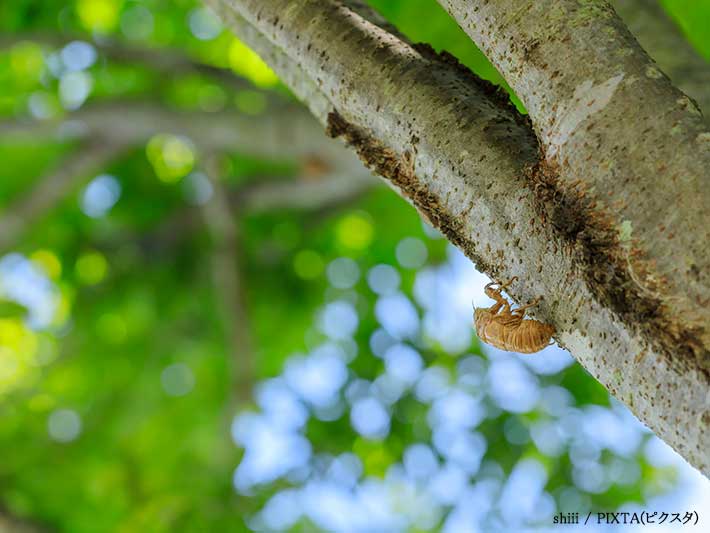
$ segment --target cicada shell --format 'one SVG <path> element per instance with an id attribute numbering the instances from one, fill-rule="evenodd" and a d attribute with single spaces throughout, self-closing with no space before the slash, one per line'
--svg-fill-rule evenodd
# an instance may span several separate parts
<path id="1" fill-rule="evenodd" d="M 474 321 L 477 334 L 482 342 L 503 350 L 529 354 L 537 352 L 548 346 L 555 331 L 554 326 L 529 318 L 525 318 L 525 310 L 538 303 L 539 299 L 527 305 L 511 311 L 510 304 L 501 296 L 501 291 L 513 281 L 512 279 L 505 284 L 493 283 L 486 285 L 485 291 L 488 296 L 496 300 L 495 304 L 489 308 L 476 308 L 474 312 Z M 492 285 L 499 285 L 493 289 Z"/>

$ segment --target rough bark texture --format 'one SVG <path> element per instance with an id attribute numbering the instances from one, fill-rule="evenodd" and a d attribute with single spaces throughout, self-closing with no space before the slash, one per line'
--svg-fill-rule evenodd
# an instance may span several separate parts
<path id="1" fill-rule="evenodd" d="M 508 292 L 521 302 L 545 295 L 537 315 L 556 326 L 558 341 L 647 424 L 698 468 L 708 473 L 708 373 L 704 365 L 702 324 L 705 272 L 696 271 L 707 252 L 683 230 L 705 231 L 697 224 L 702 221 L 699 160 L 686 160 L 688 142 L 699 152 L 706 145 L 694 105 L 655 74 L 647 60 L 640 72 L 632 69 L 598 80 L 596 70 L 567 76 L 558 91 L 555 79 L 563 74 L 543 68 L 533 92 L 534 117 L 551 113 L 557 119 L 538 122 L 538 130 L 545 144 L 547 160 L 540 161 L 536 139 L 527 121 L 518 115 L 497 90 L 456 63 L 449 55 L 438 56 L 425 46 L 411 47 L 335 0 L 207 0 L 238 35 L 264 57 L 327 126 L 329 135 L 341 137 L 485 272 L 496 278 L 519 276 Z M 619 121 L 637 108 L 618 104 L 616 95 L 636 91 L 634 80 L 644 87 L 649 79 L 662 85 L 650 88 L 645 103 L 658 99 L 666 107 L 645 110 L 637 119 Z M 622 26 L 613 24 L 603 51 L 625 62 L 642 55 Z M 542 46 L 506 34 L 504 45 L 524 44 L 491 56 L 503 62 L 524 52 L 530 58 Z M 580 25 L 613 19 L 607 9 L 595 9 L 592 1 Z M 542 26 L 551 35 L 553 27 L 564 35 L 566 12 L 553 14 Z M 697 220 L 687 220 L 673 205 L 677 191 L 694 194 L 680 200 Z M 560 168 L 589 168 L 588 187 L 569 172 L 560 177 Z M 667 274 L 672 295 L 649 279 L 649 272 Z M 623 34 L 629 51 L 613 48 L 612 36 Z M 645 264 L 656 258 L 656 267 L 639 268 L 638 248 Z M 615 215 L 606 204 L 609 199 L 621 202 Z M 516 8 L 502 26 L 520 19 Z M 654 222 L 665 215 L 663 232 Z M 586 29 L 574 40 L 590 39 Z M 674 308 L 688 314 L 668 317 Z M 662 161 L 671 148 L 678 154 Z M 653 152 L 643 152 L 656 142 Z"/>
<path id="2" fill-rule="evenodd" d="M 707 245 L 710 235 L 710 191 L 707 187 L 710 165 L 710 136 L 697 105 L 675 87 L 644 52 L 609 5 L 602 1 L 561 0 L 480 2 L 472 0 L 440 0 L 446 8 L 491 59 L 527 107 L 545 155 L 546 182 L 563 194 L 586 194 L 586 210 L 599 216 L 588 237 L 610 241 L 602 249 L 594 248 L 595 255 L 606 255 L 600 267 L 609 266 L 610 272 L 598 271 L 601 296 L 636 304 L 630 309 L 616 304 L 617 311 L 655 330 L 663 349 L 675 352 L 674 361 L 685 367 L 699 366 L 706 371 L 710 370 L 710 255 Z"/>
<path id="3" fill-rule="evenodd" d="M 678 27 L 661 6 L 658 0 L 615 0 L 611 3 L 640 44 L 657 63 L 661 70 L 666 73 L 677 87 L 697 102 L 707 121 L 710 117 L 710 63 L 706 60 L 691 46 Z"/>

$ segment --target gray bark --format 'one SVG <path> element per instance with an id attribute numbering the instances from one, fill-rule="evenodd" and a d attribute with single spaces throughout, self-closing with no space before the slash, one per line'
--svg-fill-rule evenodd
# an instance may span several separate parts
<path id="1" fill-rule="evenodd" d="M 697 102 L 707 121 L 710 117 L 710 63 L 695 50 L 684 36 L 679 28 L 664 10 L 658 0 L 615 0 L 611 3 L 641 45 L 658 64 L 662 71 L 666 73 L 677 87 Z"/>
<path id="2" fill-rule="evenodd" d="M 608 7 L 586 1 L 587 9 L 548 10 L 520 2 L 445 2 L 504 73 L 528 107 L 542 142 L 543 160 L 531 127 L 494 89 L 446 56 L 438 56 L 425 47 L 412 47 L 336 0 L 206 0 L 237 35 L 264 57 L 335 136 L 343 137 L 368 165 L 384 177 L 484 271 L 495 278 L 520 277 L 509 291 L 520 302 L 544 294 L 537 316 L 557 327 L 556 339 L 654 431 L 705 474 L 710 469 L 708 427 L 707 299 L 707 214 L 702 211 L 709 193 L 701 187 L 710 139 L 692 102 L 673 87 L 646 57 Z M 501 35 L 471 31 L 472 22 L 486 19 Z M 504 21 L 488 13 L 503 6 L 509 7 Z M 639 101 L 646 107 L 635 113 Z"/>
<path id="3" fill-rule="evenodd" d="M 629 310 L 666 337 L 664 344 L 677 352 L 684 338 L 686 350 L 678 359 L 697 359 L 703 368 L 710 370 L 710 252 L 707 247 L 710 228 L 710 192 L 706 186 L 710 167 L 710 134 L 695 103 L 675 88 L 642 49 L 606 2 L 569 0 L 476 2 L 471 0 L 444 0 L 440 1 L 495 64 L 528 109 L 541 143 L 549 178 L 559 193 L 576 196 L 584 192 L 599 220 L 591 230 L 598 234 L 621 232 L 628 238 L 626 255 L 621 248 L 602 251 L 616 271 L 610 281 L 640 304 Z"/>

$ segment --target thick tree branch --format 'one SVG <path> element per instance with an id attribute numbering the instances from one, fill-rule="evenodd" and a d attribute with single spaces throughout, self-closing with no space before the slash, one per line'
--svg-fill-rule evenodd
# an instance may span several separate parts
<path id="1" fill-rule="evenodd" d="M 620 238 L 594 232 L 597 217 L 607 214 L 602 201 L 597 208 L 569 185 L 566 189 L 538 165 L 538 146 L 528 125 L 492 88 L 446 56 L 437 56 L 425 47 L 413 48 L 334 0 L 205 0 L 220 12 L 229 27 L 261 54 L 328 127 L 329 134 L 343 137 L 371 167 L 388 180 L 488 274 L 497 277 L 520 276 L 510 291 L 519 301 L 545 295 L 539 314 L 557 327 L 557 337 L 591 372 L 661 436 L 697 467 L 708 472 L 708 375 L 698 359 L 687 358 L 688 346 L 698 335 L 666 343 L 668 331 L 637 311 L 639 298 L 645 311 L 650 296 L 615 286 L 619 279 L 616 267 L 603 252 L 608 243 L 618 247 Z M 569 114 L 561 113 L 561 127 L 538 126 L 546 143 L 556 139 L 557 165 L 578 164 L 571 140 L 559 134 L 584 112 L 572 107 Z M 631 197 L 624 191 L 600 189 L 621 199 L 636 199 L 644 208 L 655 207 L 653 197 L 660 185 L 639 190 L 630 182 Z M 675 110 L 682 132 L 699 131 L 691 103 L 676 93 L 686 109 Z M 633 206 L 623 213 L 631 223 L 612 230 L 631 230 L 634 238 L 644 237 L 642 222 Z M 605 160 L 625 169 L 603 135 L 596 142 Z M 665 223 L 683 229 L 688 223 L 674 212 Z M 684 174 L 677 175 L 679 189 L 692 188 L 694 173 L 682 184 Z M 697 244 L 687 251 L 678 250 L 680 263 L 697 252 Z M 638 271 L 649 292 L 659 290 Z M 687 207 L 697 215 L 697 199 L 690 200 Z M 693 326 L 700 313 L 696 308 L 689 317 Z M 633 249 L 623 256 L 631 263 Z M 571 102 L 561 97 L 560 109 Z M 688 334 L 682 324 L 675 333 Z M 615 176 L 613 166 L 601 165 Z M 677 297 L 690 301 L 682 290 Z M 580 148 L 587 158 L 589 146 Z M 668 86 L 663 91 L 676 95 Z M 654 167 L 654 173 L 667 173 Z"/>
<path id="2" fill-rule="evenodd" d="M 662 71 L 666 73 L 674 84 L 697 102 L 706 119 L 710 121 L 710 63 L 701 56 L 691 45 L 657 0 L 613 0 L 613 5 L 617 11 L 641 45 L 658 64 Z"/>
<path id="3" fill-rule="evenodd" d="M 502 73 L 528 109 L 545 155 L 545 166 L 540 168 L 540 180 L 552 195 L 563 195 L 597 217 L 595 225 L 586 227 L 590 238 L 610 241 L 595 252 L 604 257 L 601 285 L 615 285 L 608 297 L 628 300 L 632 306 L 617 306 L 617 312 L 627 313 L 630 320 L 646 323 L 664 338 L 662 347 L 675 353 L 678 364 L 710 370 L 710 252 L 706 244 L 710 239 L 710 191 L 706 185 L 710 174 L 710 133 L 696 104 L 675 88 L 642 49 L 606 1 L 554 0 L 506 0 L 482 3 L 471 0 L 440 0 Z M 578 220 L 559 213 L 559 224 L 578 227 Z M 619 235 L 627 242 L 619 246 Z"/>
<path id="4" fill-rule="evenodd" d="M 205 4 L 213 9 L 222 19 L 226 26 L 230 30 L 253 49 L 278 74 L 281 79 L 308 108 L 321 124 L 325 125 L 332 106 L 328 98 L 316 81 L 300 68 L 299 64 L 266 37 L 258 26 L 253 25 L 242 16 L 232 3 L 226 0 L 204 0 Z"/>

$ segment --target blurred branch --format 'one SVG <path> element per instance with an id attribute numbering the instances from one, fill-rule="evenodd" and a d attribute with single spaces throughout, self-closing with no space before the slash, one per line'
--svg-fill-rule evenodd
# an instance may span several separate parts
<path id="1" fill-rule="evenodd" d="M 697 101 L 707 120 L 710 120 L 710 63 L 698 53 L 688 41 L 678 26 L 670 17 L 657 0 L 614 0 L 612 4 L 642 46 L 670 78 L 677 87 Z"/>
<path id="2" fill-rule="evenodd" d="M 249 213 L 257 213 L 280 210 L 316 210 L 351 201 L 380 183 L 374 176 L 370 175 L 351 176 L 342 174 L 333 174 L 314 180 L 296 180 L 272 182 L 261 182 L 246 186 L 233 192 L 228 196 L 233 209 Z"/>
<path id="3" fill-rule="evenodd" d="M 124 150 L 125 146 L 120 143 L 108 142 L 102 138 L 87 142 L 74 152 L 55 170 L 40 178 L 35 186 L 14 203 L 0 213 L 0 251 L 9 248 L 15 244 L 27 227 L 38 221 L 45 213 L 78 188 L 93 173 L 100 171 L 111 160 L 116 157 Z"/>
<path id="4" fill-rule="evenodd" d="M 311 210 L 328 208 L 354 198 L 376 183 L 374 179 L 364 180 L 354 180 L 342 175 L 308 181 L 262 182 L 230 192 L 225 189 L 219 177 L 218 165 L 213 157 L 208 157 L 204 167 L 213 187 L 213 195 L 201 208 L 201 214 L 212 241 L 211 269 L 215 290 L 223 318 L 223 327 L 231 357 L 232 392 L 228 416 L 238 407 L 252 402 L 255 379 L 255 351 L 245 299 L 245 290 L 239 260 L 241 251 L 238 218 L 239 214 L 287 209 Z M 180 236 L 185 236 L 184 231 L 179 231 Z"/>
<path id="5" fill-rule="evenodd" d="M 147 102 L 123 101 L 88 106 L 71 114 L 68 119 L 51 121 L 20 121 L 0 123 L 0 139 L 5 142 L 15 142 L 80 138 L 85 144 L 60 169 L 38 181 L 38 185 L 17 203 L 9 207 L 0 219 L 0 250 L 11 247 L 29 225 L 78 187 L 91 171 L 97 171 L 122 147 L 142 144 L 158 133 L 171 133 L 188 137 L 203 151 L 233 151 L 272 159 L 295 159 L 301 164 L 302 180 L 254 185 L 234 194 L 235 208 L 251 211 L 259 211 L 283 208 L 306 209 L 318 208 L 321 202 L 330 203 L 339 198 L 346 202 L 378 182 L 356 157 L 336 142 L 323 136 L 319 125 L 299 107 L 291 106 L 288 112 L 270 112 L 254 117 L 233 113 L 180 112 Z"/>
<path id="6" fill-rule="evenodd" d="M 20 33 L 0 35 L 0 48 L 6 48 L 22 41 L 31 41 L 56 48 L 60 48 L 73 41 L 77 40 L 92 43 L 103 57 L 117 63 L 141 64 L 158 72 L 165 73 L 171 76 L 198 74 L 233 90 L 257 90 L 251 83 L 228 69 L 207 64 L 190 58 L 179 50 L 163 47 L 140 47 L 124 43 L 118 40 L 100 36 L 96 37 L 85 35 L 67 35 L 55 33 Z M 272 93 L 265 91 L 259 91 L 273 104 L 280 101 L 285 104 L 282 99 L 274 98 Z"/>
<path id="7" fill-rule="evenodd" d="M 252 390 L 255 380 L 254 348 L 249 320 L 246 308 L 244 289 L 239 261 L 241 250 L 237 221 L 231 209 L 227 194 L 220 181 L 215 162 L 208 160 L 205 166 L 212 183 L 214 192 L 212 197 L 202 208 L 202 215 L 212 241 L 212 252 L 211 263 L 214 288 L 221 310 L 223 326 L 228 348 L 231 352 L 230 365 L 232 369 L 230 404 L 234 407 L 250 403 L 252 399 Z"/>
<path id="8" fill-rule="evenodd" d="M 3 505 L 0 503 L 0 533 L 46 533 L 54 530 L 46 526 L 27 519 L 16 516 Z"/>
<path id="9" fill-rule="evenodd" d="M 317 213 L 326 212 L 354 201 L 376 186 L 380 186 L 381 182 L 371 175 L 359 175 L 355 176 L 332 174 L 323 177 L 316 181 L 274 179 L 269 177 L 263 177 L 257 182 L 236 189 L 222 192 L 228 200 L 230 211 L 236 216 L 247 214 L 257 214 L 271 211 L 288 210 L 311 211 Z M 117 242 L 112 242 L 112 247 L 127 241 L 140 240 L 142 248 L 153 251 L 172 247 L 178 242 L 197 231 L 202 226 L 203 218 L 200 214 L 201 209 L 196 207 L 187 207 L 176 212 L 143 238 L 138 238 L 133 234 L 120 237 Z"/>
<path id="10" fill-rule="evenodd" d="M 171 109 L 149 101 L 126 100 L 91 104 L 62 118 L 51 120 L 22 120 L 0 123 L 0 138 L 3 142 L 34 141 L 43 140 L 52 141 L 76 138 L 92 138 L 98 134 L 112 141 L 127 144 L 142 144 L 158 133 L 171 133 L 187 137 L 197 146 L 206 150 L 232 151 L 275 159 L 300 158 L 317 155 L 332 167 L 343 167 L 344 162 L 351 170 L 363 168 L 361 163 L 337 142 L 324 137 L 321 128 L 306 111 L 295 104 L 287 109 L 272 110 L 253 116 L 227 111 L 219 113 L 212 113 Z"/>

